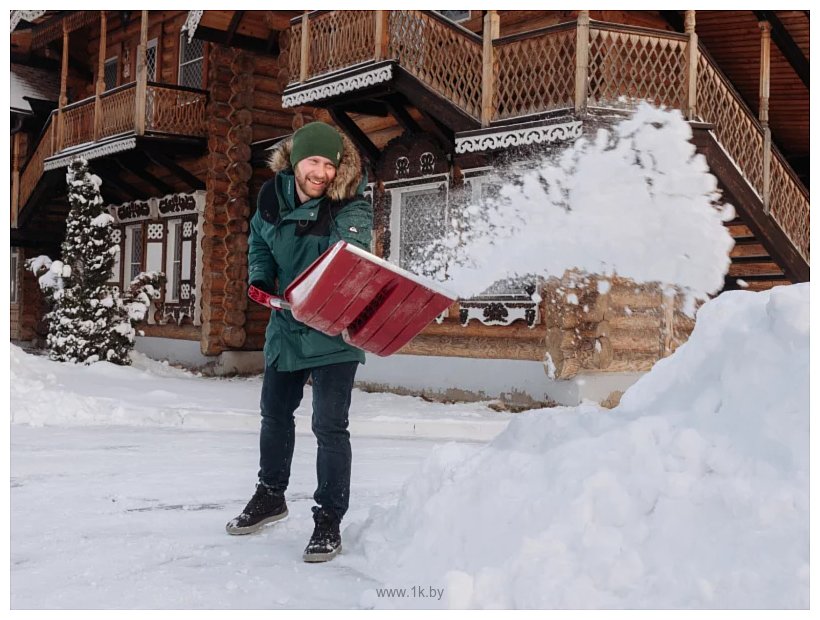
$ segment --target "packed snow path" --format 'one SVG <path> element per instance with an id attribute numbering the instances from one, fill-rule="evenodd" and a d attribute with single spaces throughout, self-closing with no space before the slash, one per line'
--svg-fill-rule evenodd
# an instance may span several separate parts
<path id="1" fill-rule="evenodd" d="M 14 425 L 11 429 L 11 608 L 218 608 L 359 608 L 380 584 L 355 569 L 356 552 L 347 550 L 328 564 L 307 565 L 300 558 L 312 530 L 311 508 L 314 485 L 315 439 L 301 435 L 297 437 L 291 485 L 287 497 L 290 514 L 284 521 L 247 536 L 228 536 L 223 525 L 241 510 L 252 493 L 258 457 L 256 433 L 115 427 L 41 428 Z M 403 483 L 430 453 L 434 442 L 422 440 L 394 440 L 353 437 L 352 503 L 346 522 L 363 521 L 374 505 L 395 502 Z M 415 584 L 383 584 L 393 587 L 411 587 Z"/>

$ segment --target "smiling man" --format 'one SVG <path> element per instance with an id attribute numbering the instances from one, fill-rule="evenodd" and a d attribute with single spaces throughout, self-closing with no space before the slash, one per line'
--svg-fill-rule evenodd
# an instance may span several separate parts
<path id="1" fill-rule="evenodd" d="M 302 557 L 307 563 L 331 560 L 341 549 L 340 523 L 349 506 L 351 450 L 347 427 L 352 388 L 358 363 L 364 363 L 364 352 L 345 343 L 341 336 L 330 337 L 297 321 L 289 311 L 273 311 L 266 330 L 265 355 L 266 366 L 261 397 L 260 466 L 256 491 L 241 514 L 225 525 L 229 534 L 249 534 L 288 516 L 285 495 L 289 480 L 295 437 L 294 412 L 302 401 L 304 384 L 312 377 L 313 405 L 312 428 L 318 443 L 316 469 L 318 477 L 313 506 L 314 532 Z M 371 205 L 362 196 L 366 183 L 359 156 L 351 142 L 326 123 L 314 122 L 301 128 L 272 154 L 269 165 L 276 175 L 262 186 L 252 220 L 249 241 L 249 283 L 263 290 L 280 296 L 291 282 L 330 246 L 341 239 L 369 251 L 373 217 Z"/>

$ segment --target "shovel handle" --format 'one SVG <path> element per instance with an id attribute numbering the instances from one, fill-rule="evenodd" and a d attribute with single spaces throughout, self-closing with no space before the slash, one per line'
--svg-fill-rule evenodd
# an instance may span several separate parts
<path id="1" fill-rule="evenodd" d="M 248 294 L 249 298 L 263 306 L 277 310 L 291 310 L 291 305 L 286 300 L 280 297 L 272 295 L 256 287 L 251 285 L 248 290 Z"/>

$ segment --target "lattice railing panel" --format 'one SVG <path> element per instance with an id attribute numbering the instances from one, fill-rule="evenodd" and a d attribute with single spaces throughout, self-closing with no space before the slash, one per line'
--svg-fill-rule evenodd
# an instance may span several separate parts
<path id="1" fill-rule="evenodd" d="M 658 105 L 680 108 L 685 100 L 686 41 L 682 39 L 594 28 L 590 28 L 589 79 L 588 104 L 593 106 L 630 108 L 636 100 L 646 100 Z"/>
<path id="2" fill-rule="evenodd" d="M 134 130 L 136 85 L 103 94 L 100 101 L 99 139 L 105 138 Z"/>
<path id="3" fill-rule="evenodd" d="M 301 46 L 301 42 L 302 24 L 293 24 L 290 29 L 289 46 L 288 60 L 289 82 L 293 83 L 300 81 Z"/>
<path id="4" fill-rule="evenodd" d="M 440 22 L 436 18 L 419 11 L 391 11 L 389 17 L 389 46 L 388 55 L 425 84 L 474 117 L 480 118 L 482 78 L 482 49 L 481 44 Z"/>
<path id="5" fill-rule="evenodd" d="M 772 217 L 790 240 L 807 263 L 810 261 L 810 206 L 808 197 L 803 193 L 784 165 L 777 156 L 773 153 L 771 164 L 770 199 L 770 212 Z"/>
<path id="6" fill-rule="evenodd" d="M 50 118 L 47 125 L 35 150 L 21 174 L 20 179 L 20 184 L 18 209 L 22 209 L 28 201 L 44 171 L 44 160 L 53 154 L 52 146 L 53 134 L 55 126 L 56 114 L 53 114 Z"/>
<path id="7" fill-rule="evenodd" d="M 87 142 L 93 141 L 94 105 L 93 99 L 87 103 L 71 108 L 64 110 L 62 116 L 62 136 L 61 147 L 65 149 Z"/>
<path id="8" fill-rule="evenodd" d="M 344 10 L 327 12 L 311 18 L 309 27 L 310 39 L 309 65 L 308 76 L 313 77 L 341 69 L 373 58 L 375 51 L 375 13 L 371 11 Z"/>
<path id="9" fill-rule="evenodd" d="M 557 109 L 574 107 L 575 71 L 575 52 L 576 34 L 573 28 L 524 39 L 503 43 L 495 47 L 493 108 L 494 112 L 493 120 L 503 119 Z"/>
<path id="10" fill-rule="evenodd" d="M 756 120 L 751 114 L 723 77 L 711 64 L 705 56 L 699 54 L 698 67 L 697 104 L 697 113 L 700 119 L 714 126 L 713 130 L 717 139 L 737 165 L 745 178 L 761 197 L 763 192 L 763 158 L 764 138 Z"/>
<path id="11" fill-rule="evenodd" d="M 178 89 L 171 87 L 148 86 L 147 90 L 146 113 L 146 129 L 152 131 L 192 136 L 206 136 L 205 114 L 207 98 L 205 92 Z"/>

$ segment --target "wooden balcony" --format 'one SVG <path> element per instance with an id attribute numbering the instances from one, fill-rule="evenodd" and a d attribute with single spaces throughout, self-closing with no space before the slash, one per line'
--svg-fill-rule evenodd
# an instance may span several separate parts
<path id="1" fill-rule="evenodd" d="M 472 119 L 473 127 L 467 131 L 454 125 L 456 153 L 470 152 L 472 145 L 500 130 L 546 116 L 566 115 L 581 119 L 594 110 L 627 111 L 639 101 L 679 109 L 689 121 L 707 124 L 763 210 L 762 216 L 779 228 L 797 252 L 807 278 L 810 257 L 809 236 L 809 197 L 806 189 L 775 146 L 764 127 L 698 40 L 693 30 L 680 33 L 600 22 L 581 17 L 577 21 L 501 38 L 486 19 L 483 38 L 429 11 L 314 11 L 292 21 L 288 58 L 291 80 L 283 95 L 283 106 L 310 105 L 332 108 L 338 104 L 390 96 L 390 92 L 403 92 L 412 101 L 416 94 L 396 77 L 410 75 L 417 81 L 416 89 L 434 93 L 444 103 L 457 107 L 465 118 Z"/>
<path id="2" fill-rule="evenodd" d="M 205 91 L 174 85 L 147 82 L 143 96 L 138 96 L 138 84 L 134 82 L 72 104 L 53 112 L 46 123 L 34 152 L 20 174 L 18 204 L 13 206 L 13 222 L 18 212 L 24 209 L 46 171 L 66 166 L 70 159 L 77 156 L 95 157 L 136 147 L 136 139 L 169 138 L 202 140 L 207 132 L 205 109 L 208 95 Z"/>

